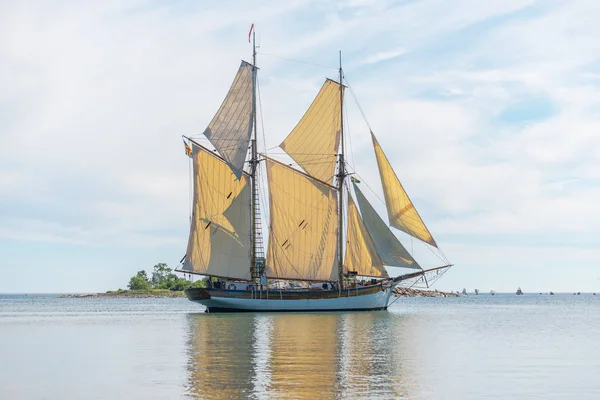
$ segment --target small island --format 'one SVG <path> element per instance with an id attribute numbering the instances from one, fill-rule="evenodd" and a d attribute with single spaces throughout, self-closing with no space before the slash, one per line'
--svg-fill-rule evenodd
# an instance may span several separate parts
<path id="1" fill-rule="evenodd" d="M 177 276 L 173 271 L 166 263 L 158 263 L 153 268 L 152 278 L 150 279 L 145 270 L 141 270 L 131 277 L 129 281 L 127 290 L 124 289 L 110 290 L 104 293 L 78 294 L 69 294 L 61 295 L 62 298 L 160 298 L 185 297 L 184 290 L 191 287 L 205 287 L 206 278 L 198 280 L 194 282 L 190 280 Z"/>

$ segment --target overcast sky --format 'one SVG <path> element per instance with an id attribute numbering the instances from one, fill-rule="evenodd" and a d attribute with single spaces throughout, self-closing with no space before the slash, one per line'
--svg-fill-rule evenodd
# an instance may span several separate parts
<path id="1" fill-rule="evenodd" d="M 130 276 L 161 261 L 175 267 L 185 252 L 188 233 L 189 175 L 180 135 L 200 135 L 223 99 L 242 58 L 252 58 L 247 36 L 252 21 L 256 24 L 262 113 L 267 149 L 278 145 L 301 117 L 326 77 L 335 78 L 338 50 L 342 49 L 346 76 L 375 134 L 416 206 L 446 256 L 456 265 L 436 284 L 438 289 L 497 291 L 593 291 L 600 290 L 600 1 L 461 0 L 445 1 L 317 1 L 253 2 L 143 1 L 1 1 L 0 14 L 0 292 L 83 292 L 125 288 Z M 367 127 L 351 97 L 347 96 L 350 162 L 366 183 L 382 196 Z M 422 245 L 398 235 L 417 256 L 429 253 Z M 320 66 L 288 61 L 281 58 L 306 61 Z"/>

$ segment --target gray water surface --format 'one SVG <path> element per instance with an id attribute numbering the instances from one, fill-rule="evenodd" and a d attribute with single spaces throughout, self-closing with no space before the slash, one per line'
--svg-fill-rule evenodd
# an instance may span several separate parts
<path id="1" fill-rule="evenodd" d="M 485 295 L 456 298 L 399 299 L 387 312 L 232 314 L 205 314 L 202 307 L 182 299 L 62 299 L 55 296 L 28 296 L 0 295 L 0 399 L 137 399 L 284 398 L 535 399 L 599 399 L 600 393 L 600 296 L 583 294 L 579 296 L 567 295 Z"/>

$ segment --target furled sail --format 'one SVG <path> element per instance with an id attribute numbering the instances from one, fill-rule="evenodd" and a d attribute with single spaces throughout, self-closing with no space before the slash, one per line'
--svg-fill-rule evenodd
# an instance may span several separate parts
<path id="1" fill-rule="evenodd" d="M 288 154 L 311 176 L 328 183 L 332 183 L 336 162 L 336 156 L 338 152 L 340 137 L 340 116 L 341 110 L 340 87 L 339 83 L 328 79 L 322 87 L 313 102 L 297 125 L 281 144 L 280 147 Z"/>
<path id="2" fill-rule="evenodd" d="M 353 183 L 354 188 L 364 223 L 374 243 L 378 253 L 384 265 L 417 269 L 422 269 L 418 264 L 394 235 L 365 197 L 355 183 Z"/>
<path id="3" fill-rule="evenodd" d="M 241 279 L 250 279 L 251 250 L 250 231 L 250 189 L 249 180 L 243 175 L 238 179 L 229 167 L 226 162 L 200 147 L 192 143 L 193 151 L 194 179 L 194 191 L 193 212 L 187 251 L 182 269 L 202 274 Z"/>
<path id="4" fill-rule="evenodd" d="M 437 247 L 436 243 L 414 206 L 400 182 L 387 158 L 383 152 L 378 142 L 373 133 L 371 133 L 382 183 L 390 225 L 402 231 L 433 246 Z"/>
<path id="5" fill-rule="evenodd" d="M 266 164 L 269 187 L 270 229 L 266 265 L 268 278 L 302 280 L 332 281 L 337 279 L 337 203 L 336 199 L 337 191 L 332 187 L 273 160 L 267 159 Z"/>
<path id="6" fill-rule="evenodd" d="M 355 204 L 349 195 L 348 204 L 347 217 L 348 221 L 346 250 L 344 262 L 349 271 L 356 271 L 358 275 L 374 277 L 389 277 L 378 254 L 375 246 L 367 230 Z"/>
<path id="7" fill-rule="evenodd" d="M 253 125 L 253 77 L 254 71 L 252 65 L 243 60 L 226 97 L 219 109 L 206 129 L 204 134 L 223 157 L 238 179 L 241 177 L 247 153 Z"/>

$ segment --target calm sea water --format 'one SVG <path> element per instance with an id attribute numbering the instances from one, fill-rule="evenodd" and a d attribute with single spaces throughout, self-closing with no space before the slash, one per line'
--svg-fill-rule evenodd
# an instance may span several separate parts
<path id="1" fill-rule="evenodd" d="M 399 299 L 388 312 L 363 312 L 308 314 L 205 314 L 202 307 L 181 299 L 61 299 L 54 296 L 0 296 L 0 399 L 78 399 L 285 398 L 536 399 L 600 399 L 600 296 L 571 295 L 482 295 L 463 298 L 419 299 Z"/>

